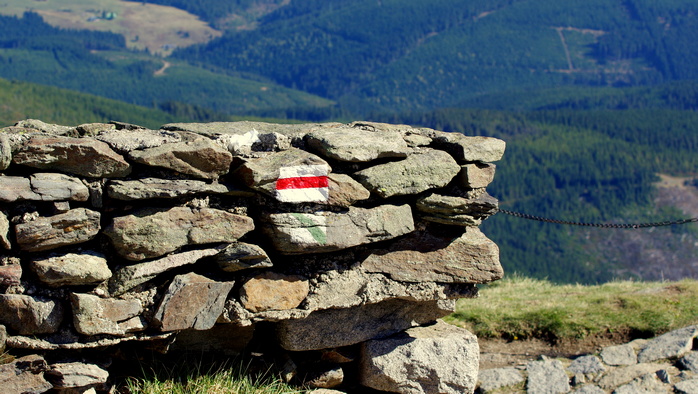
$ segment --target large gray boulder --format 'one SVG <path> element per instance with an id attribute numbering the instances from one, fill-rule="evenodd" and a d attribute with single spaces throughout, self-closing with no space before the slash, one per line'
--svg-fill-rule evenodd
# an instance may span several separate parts
<path id="1" fill-rule="evenodd" d="M 476 227 L 467 228 L 461 236 L 456 236 L 445 234 L 440 236 L 431 231 L 419 231 L 402 238 L 394 242 L 383 251 L 376 251 L 369 255 L 361 264 L 362 268 L 369 272 L 383 273 L 395 280 L 416 283 L 428 281 L 447 283 L 486 283 L 503 278 L 503 270 L 499 261 L 499 250 L 496 244 L 490 240 Z"/>
<path id="2" fill-rule="evenodd" d="M 195 245 L 211 243 L 231 243 L 255 228 L 252 218 L 216 209 L 209 208 L 195 209 L 187 207 L 175 207 L 167 210 L 145 209 L 133 214 L 114 218 L 113 223 L 104 230 L 104 234 L 108 236 L 119 254 L 124 258 L 135 261 L 162 256 L 176 250 L 185 245 Z"/>
<path id="3" fill-rule="evenodd" d="M 13 163 L 40 169 L 46 169 L 94 178 L 104 177 L 103 178 L 123 177 L 131 173 L 131 166 L 123 157 L 112 150 L 106 143 L 92 139 L 87 139 L 36 134 L 30 137 L 13 155 Z"/>
<path id="4" fill-rule="evenodd" d="M 283 348 L 292 351 L 318 350 L 345 346 L 360 343 L 370 339 L 383 338 L 417 325 L 432 322 L 453 312 L 456 304 L 453 300 L 420 302 L 415 302 L 398 299 L 394 299 L 374 304 L 363 305 L 358 307 L 343 309 L 331 309 L 314 312 L 302 319 L 296 320 L 285 320 L 277 323 L 277 336 L 280 344 Z"/>
<path id="5" fill-rule="evenodd" d="M 669 332 L 651 340 L 638 354 L 638 362 L 643 363 L 651 362 L 662 359 L 673 358 L 679 358 L 691 351 L 693 347 L 694 341 L 698 336 L 698 325 L 693 325 Z"/>
<path id="6" fill-rule="evenodd" d="M 385 205 L 370 209 L 350 207 L 347 213 L 341 213 L 321 211 L 313 213 L 286 213 L 270 214 L 265 217 L 265 224 L 263 228 L 278 251 L 287 254 L 299 254 L 335 251 L 359 245 L 391 239 L 414 231 L 414 223 L 409 205 L 396 206 L 390 205 Z"/>
<path id="7" fill-rule="evenodd" d="M 461 168 L 449 154 L 443 151 L 424 148 L 422 151 L 417 151 L 403 160 L 378 165 L 356 172 L 353 176 L 373 193 L 383 198 L 398 196 L 418 194 L 429 189 L 444 187 L 459 173 Z"/>
<path id="8" fill-rule="evenodd" d="M 72 245 L 86 242 L 96 237 L 100 230 L 101 213 L 83 208 L 76 208 L 65 213 L 47 217 L 40 217 L 35 220 L 15 225 L 15 234 L 17 242 L 22 250 L 33 252 L 48 250 L 68 245 Z"/>
<path id="9" fill-rule="evenodd" d="M 322 129 L 306 135 L 307 144 L 322 155 L 339 161 L 356 162 L 367 162 L 381 158 L 405 158 L 411 151 L 399 132 L 369 131 L 356 128 L 339 127 L 330 129 Z"/>
<path id="10" fill-rule="evenodd" d="M 435 325 L 411 328 L 402 333 L 383 339 L 370 340 L 362 344 L 359 378 L 362 385 L 379 390 L 400 393 L 450 393 L 455 394 L 470 393 L 474 391 L 478 377 L 479 348 L 476 337 L 467 330 L 446 323 L 439 320 Z"/>

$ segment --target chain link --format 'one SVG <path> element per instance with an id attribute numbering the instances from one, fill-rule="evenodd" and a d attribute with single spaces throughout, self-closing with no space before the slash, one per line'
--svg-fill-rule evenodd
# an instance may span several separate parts
<path id="1" fill-rule="evenodd" d="M 629 224 L 590 223 L 567 221 L 552 219 L 502 209 L 497 211 L 512 216 L 521 218 L 549 223 L 552 223 L 568 225 L 593 227 L 602 228 L 625 229 L 632 229 L 656 227 L 675 225 L 685 224 L 687 223 L 698 222 L 698 218 L 684 219 L 679 220 L 650 223 Z"/>

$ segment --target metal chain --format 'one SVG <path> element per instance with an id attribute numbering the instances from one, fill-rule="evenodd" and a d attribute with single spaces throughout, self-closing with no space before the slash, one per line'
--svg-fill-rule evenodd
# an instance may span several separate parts
<path id="1" fill-rule="evenodd" d="M 588 223 L 567 221 L 545 218 L 527 214 L 501 209 L 497 210 L 505 214 L 530 220 L 534 220 L 548 223 L 552 223 L 568 225 L 594 227 L 603 228 L 626 229 L 633 229 L 677 225 L 695 222 L 698 222 L 698 218 L 684 219 L 679 220 L 650 223 L 630 224 L 618 224 L 596 223 Z"/>

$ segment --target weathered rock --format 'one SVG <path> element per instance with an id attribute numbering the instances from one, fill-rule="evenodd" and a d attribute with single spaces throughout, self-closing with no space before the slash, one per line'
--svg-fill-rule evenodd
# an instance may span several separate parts
<path id="1" fill-rule="evenodd" d="M 502 140 L 490 137 L 475 136 L 473 137 L 457 133 L 440 132 L 433 139 L 434 145 L 450 153 L 454 158 L 460 162 L 492 162 L 500 160 L 504 153 L 507 144 Z"/>
<path id="2" fill-rule="evenodd" d="M 28 200 L 33 201 L 59 201 L 63 200 L 80 201 L 87 201 L 89 197 L 89 192 L 86 186 L 78 179 L 67 175 L 54 173 L 36 173 L 27 178 L 23 177 L 7 176 L 0 177 L 0 202 L 12 202 Z"/>
<path id="3" fill-rule="evenodd" d="M 100 387 L 106 383 L 109 376 L 109 372 L 96 365 L 76 362 L 70 363 L 60 363 L 52 364 L 50 369 L 46 373 L 46 379 L 50 381 L 56 389 L 65 389 L 76 388 L 87 389 L 93 387 Z"/>
<path id="4" fill-rule="evenodd" d="M 574 391 L 574 394 L 607 394 L 605 393 L 607 392 L 595 385 L 586 385 Z"/>
<path id="5" fill-rule="evenodd" d="M 344 174 L 328 174 L 328 182 L 329 196 L 326 203 L 329 205 L 345 207 L 349 207 L 357 201 L 361 201 L 370 198 L 370 192 L 358 182 L 349 176 Z"/>
<path id="6" fill-rule="evenodd" d="M 213 327 L 222 312 L 226 298 L 235 282 L 218 282 L 194 273 L 176 276 L 164 296 L 157 310 L 153 319 L 155 323 L 160 325 L 162 331 L 171 331 L 191 329 L 200 330 L 207 330 Z"/>
<path id="7" fill-rule="evenodd" d="M 253 151 L 280 151 L 287 150 L 291 148 L 291 138 L 285 135 L 275 132 L 269 133 L 261 133 L 258 137 L 258 141 L 255 141 L 251 146 Z"/>
<path id="8" fill-rule="evenodd" d="M 307 372 L 303 379 L 303 386 L 311 388 L 321 388 L 330 389 L 341 385 L 344 380 L 344 372 L 341 366 L 332 364 L 323 364 L 314 367 L 312 370 Z"/>
<path id="9" fill-rule="evenodd" d="M 273 197 L 282 202 L 324 202 L 328 200 L 327 177 L 331 170 L 327 162 L 315 155 L 298 149 L 290 149 L 286 151 L 274 153 L 261 158 L 250 160 L 237 169 L 235 173 L 248 187 Z"/>
<path id="10" fill-rule="evenodd" d="M 613 366 L 630 365 L 637 364 L 637 356 L 632 346 L 628 344 L 621 345 L 605 347 L 601 352 L 600 355 L 604 363 Z"/>
<path id="11" fill-rule="evenodd" d="M 613 392 L 615 394 L 626 394 L 649 393 L 665 393 L 670 392 L 670 386 L 659 381 L 656 374 L 647 374 L 635 379 L 629 383 L 616 388 Z"/>
<path id="12" fill-rule="evenodd" d="M 12 246 L 9 238 L 10 224 L 8 219 L 4 212 L 0 211 L 0 246 L 5 249 L 10 250 Z"/>
<path id="13" fill-rule="evenodd" d="M 48 370 L 48 366 L 45 360 L 41 356 L 35 355 L 29 355 L 17 359 L 7 364 L 0 365 L 0 386 L 3 392 L 8 394 L 12 393 L 35 394 L 43 393 L 53 388 L 53 385 L 44 379 L 44 372 Z"/>
<path id="14" fill-rule="evenodd" d="M 445 301 L 415 302 L 396 299 L 375 304 L 371 304 L 345 309 L 332 309 L 314 312 L 300 320 L 287 320 L 279 322 L 277 326 L 277 336 L 282 347 L 291 351 L 317 350 L 345 346 L 359 343 L 370 339 L 386 337 L 416 325 L 428 323 L 454 312 L 455 303 L 451 300 Z"/>
<path id="15" fill-rule="evenodd" d="M 0 354 L 4 353 L 6 348 L 6 343 L 8 336 L 6 328 L 4 325 L 0 325 Z"/>
<path id="16" fill-rule="evenodd" d="M 391 239 L 415 230 L 410 205 L 395 206 L 391 205 L 384 205 L 371 209 L 365 209 L 352 207 L 345 213 L 326 212 L 322 211 L 313 213 L 287 213 L 271 214 L 266 216 L 264 230 L 270 238 L 276 249 L 283 253 L 290 254 L 312 253 L 334 251 L 369 243 Z"/>
<path id="17" fill-rule="evenodd" d="M 272 272 L 264 272 L 246 281 L 241 288 L 240 293 L 240 301 L 245 308 L 253 312 L 261 312 L 269 310 L 282 310 L 296 308 L 307 297 L 309 290 L 309 285 L 306 279 L 296 276 L 285 275 Z"/>
<path id="18" fill-rule="evenodd" d="M 37 135 L 32 136 L 13 156 L 13 163 L 41 169 L 48 169 L 88 177 L 99 178 L 97 177 L 110 178 L 127 176 L 131 171 L 131 165 L 115 152 L 105 143 L 93 139 L 85 138 L 86 139 L 57 136 Z"/>
<path id="19" fill-rule="evenodd" d="M 677 394 L 693 394 L 698 393 L 698 379 L 689 379 L 691 380 L 686 380 L 678 383 L 674 385 L 674 389 Z"/>
<path id="20" fill-rule="evenodd" d="M 445 152 L 431 149 L 416 152 L 400 161 L 377 165 L 357 172 L 354 175 L 357 180 L 373 193 L 383 198 L 396 196 L 417 194 L 430 189 L 446 186 L 460 171 L 460 167 L 452 157 Z"/>
<path id="21" fill-rule="evenodd" d="M 416 207 L 424 220 L 443 224 L 465 226 L 479 226 L 483 220 L 494 214 L 498 211 L 498 200 L 486 193 L 481 194 L 476 197 L 470 198 L 451 196 L 446 196 L 434 193 L 431 193 L 417 201 Z"/>
<path id="22" fill-rule="evenodd" d="M 207 138 L 199 138 L 192 141 L 166 144 L 141 150 L 135 150 L 128 153 L 129 158 L 141 164 L 168 169 L 202 179 L 215 179 L 229 172 L 232 161 L 232 154 Z"/>
<path id="23" fill-rule="evenodd" d="M 360 365 L 360 381 L 362 385 L 384 391 L 403 393 L 450 393 L 457 394 L 473 392 L 477 383 L 479 354 L 479 348 L 476 337 L 467 330 L 440 321 L 431 326 L 411 328 L 402 333 L 383 339 L 370 340 L 362 344 L 362 357 Z"/>
<path id="24" fill-rule="evenodd" d="M 4 287 L 16 285 L 20 284 L 20 282 L 23 270 L 22 269 L 19 258 L 4 258 L 0 260 L 0 281 L 0 287 Z"/>
<path id="25" fill-rule="evenodd" d="M 54 249 L 62 246 L 78 244 L 91 240 L 99 233 L 101 213 L 82 208 L 77 208 L 66 213 L 47 217 L 40 217 L 36 220 L 15 225 L 15 233 L 17 242 L 22 250 L 33 252 Z"/>
<path id="26" fill-rule="evenodd" d="M 329 128 L 343 126 L 339 123 L 307 124 L 284 124 L 260 122 L 248 121 L 241 121 L 237 122 L 218 122 L 196 123 L 174 123 L 162 125 L 161 129 L 175 131 L 184 131 L 191 132 L 212 137 L 217 137 L 223 135 L 244 135 L 249 133 L 254 130 L 263 130 L 267 133 L 278 133 L 293 139 L 299 140 L 304 136 L 309 133 L 320 128 Z"/>
<path id="27" fill-rule="evenodd" d="M 234 242 L 229 245 L 214 258 L 218 263 L 220 268 L 224 271 L 229 272 L 233 272 L 245 269 L 256 268 L 264 268 L 273 266 L 272 262 L 265 251 L 258 245 L 241 242 Z"/>
<path id="28" fill-rule="evenodd" d="M 670 364 L 664 363 L 642 363 L 624 367 L 620 367 L 609 371 L 598 381 L 598 385 L 605 390 L 611 390 L 615 388 L 628 383 L 637 378 L 647 374 L 653 374 L 660 370 L 672 368 Z"/>
<path id="29" fill-rule="evenodd" d="M 143 310 L 141 303 L 136 299 L 130 299 L 126 300 L 111 298 L 101 298 L 97 296 L 89 294 L 72 293 L 71 299 L 73 314 L 73 322 L 76 330 L 83 335 L 97 335 L 101 334 L 116 335 L 124 335 L 130 332 L 143 330 L 144 326 L 137 317 Z M 135 322 L 130 320 L 135 318 Z"/>
<path id="30" fill-rule="evenodd" d="M 0 132 L 0 170 L 4 171 L 8 168 L 11 163 L 12 159 L 12 146 L 8 137 L 4 134 Z"/>
<path id="31" fill-rule="evenodd" d="M 79 254 L 71 253 L 53 256 L 41 259 L 34 259 L 29 263 L 32 269 L 41 281 L 53 287 L 64 286 L 97 284 L 110 278 L 112 274 L 108 266 L 106 257 L 96 252 L 87 252 Z"/>
<path id="32" fill-rule="evenodd" d="M 643 363 L 651 362 L 662 359 L 671 358 L 679 358 L 686 354 L 692 350 L 694 340 L 698 335 L 698 325 L 694 325 L 666 333 L 650 341 L 638 354 L 638 362 Z"/>
<path id="33" fill-rule="evenodd" d="M 53 333 L 57 331 L 63 319 L 64 313 L 62 305 L 59 301 L 40 297 L 35 297 L 27 295 L 5 294 L 0 294 L 0 323 L 8 327 L 22 335 L 32 335 Z"/>
<path id="34" fill-rule="evenodd" d="M 165 144 L 169 144 L 181 142 L 182 138 L 179 134 L 163 130 L 149 130 L 145 129 L 125 130 L 115 130 L 103 131 L 96 136 L 96 139 L 106 143 L 113 149 L 121 154 L 125 154 L 135 150 L 140 150 L 157 147 Z"/>
<path id="35" fill-rule="evenodd" d="M 528 378 L 526 389 L 528 393 L 565 393 L 570 391 L 570 385 L 562 363 L 558 360 L 546 360 L 542 361 L 537 361 L 529 362 L 527 366 Z"/>
<path id="36" fill-rule="evenodd" d="M 106 132 L 116 131 L 116 125 L 109 123 L 85 123 L 87 124 L 82 124 L 75 127 L 74 132 L 81 137 L 94 137 L 101 133 Z"/>
<path id="37" fill-rule="evenodd" d="M 679 360 L 679 364 L 682 369 L 691 371 L 698 374 L 698 351 L 691 351 Z"/>
<path id="38" fill-rule="evenodd" d="M 495 175 L 496 165 L 489 163 L 481 163 L 472 163 L 464 165 L 459 175 L 462 187 L 472 189 L 486 188 L 493 180 Z"/>
<path id="39" fill-rule="evenodd" d="M 339 127 L 331 129 L 322 129 L 306 135 L 307 144 L 322 155 L 339 161 L 356 162 L 367 162 L 381 158 L 406 158 L 411 151 L 400 134 L 396 132 L 372 131 L 346 127 Z"/>
<path id="40" fill-rule="evenodd" d="M 113 223 L 105 229 L 104 234 L 108 236 L 121 256 L 127 259 L 136 261 L 161 256 L 174 251 L 185 245 L 194 245 L 221 242 L 233 242 L 255 228 L 251 218 L 211 208 L 194 209 L 187 207 L 175 207 L 168 210 L 146 209 L 130 215 L 114 218 Z"/>
<path id="41" fill-rule="evenodd" d="M 494 369 L 480 370 L 478 375 L 479 385 L 478 392 L 485 394 L 490 393 L 499 389 L 502 388 L 516 385 L 523 382 L 524 378 L 520 372 L 517 369 L 508 367 L 509 368 L 498 368 Z"/>
<path id="42" fill-rule="evenodd" d="M 304 303 L 304 310 L 312 311 L 325 309 L 348 308 L 365 304 L 376 303 L 391 299 L 400 299 L 421 302 L 462 298 L 471 298 L 477 296 L 477 289 L 474 285 L 466 284 L 454 284 L 438 283 L 429 281 L 412 283 L 393 280 L 381 274 L 368 273 L 361 269 L 352 269 L 340 272 L 332 271 L 322 274 L 321 279 L 314 287 Z"/>
<path id="43" fill-rule="evenodd" d="M 593 355 L 586 355 L 575 359 L 570 365 L 567 370 L 575 374 L 592 375 L 597 374 L 606 370 L 605 366 L 603 364 L 599 358 Z"/>
<path id="44" fill-rule="evenodd" d="M 196 263 L 200 259 L 216 255 L 222 250 L 222 246 L 209 248 L 178 253 L 169 255 L 160 259 L 128 266 L 119 269 L 110 280 L 109 285 L 110 292 L 112 296 L 120 295 L 136 286 L 146 282 L 160 274 L 175 268 Z"/>
<path id="45" fill-rule="evenodd" d="M 394 280 L 410 282 L 422 282 L 427 281 L 453 283 L 486 283 L 500 279 L 503 275 L 503 271 L 499 261 L 499 251 L 497 245 L 486 237 L 478 228 L 467 228 L 460 237 L 447 234 L 438 237 L 435 232 L 425 231 L 419 231 L 402 238 L 394 242 L 383 251 L 375 251 L 361 263 L 362 268 L 369 272 L 378 272 L 387 274 Z"/>
<path id="46" fill-rule="evenodd" d="M 17 127 L 38 130 L 45 133 L 49 134 L 58 135 L 63 135 L 69 132 L 74 129 L 73 127 L 54 124 L 49 124 L 37 119 L 27 119 L 19 121 L 14 125 Z"/>
<path id="47" fill-rule="evenodd" d="M 169 180 L 154 178 L 146 178 L 138 180 L 126 181 L 115 180 L 110 182 L 107 187 L 107 194 L 112 198 L 120 200 L 136 200 L 156 198 L 174 198 L 199 194 L 221 194 L 229 192 L 229 188 L 224 185 L 216 183 L 211 184 L 203 181 L 193 180 Z"/>
<path id="48" fill-rule="evenodd" d="M 243 353 L 253 337 L 255 325 L 243 326 L 245 327 L 232 324 L 216 324 L 211 329 L 205 330 L 196 330 L 194 329 L 184 330 L 177 333 L 175 342 L 171 345 L 170 349 L 176 351 L 180 350 L 199 353 L 208 352 L 222 353 L 228 356 L 236 356 Z"/>

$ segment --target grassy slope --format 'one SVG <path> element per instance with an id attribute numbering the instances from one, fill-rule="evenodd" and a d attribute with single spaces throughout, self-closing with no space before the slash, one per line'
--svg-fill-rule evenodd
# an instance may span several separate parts
<path id="1" fill-rule="evenodd" d="M 471 329 L 478 337 L 488 337 L 514 339 L 537 338 L 553 341 L 583 339 L 590 336 L 618 334 L 633 338 L 641 337 L 648 338 L 671 330 L 698 323 L 698 281 L 686 280 L 675 282 L 646 282 L 616 281 L 594 286 L 572 285 L 554 285 L 547 281 L 514 276 L 495 283 L 482 289 L 479 298 L 460 300 L 457 305 L 457 312 L 448 318 L 448 322 Z"/>

